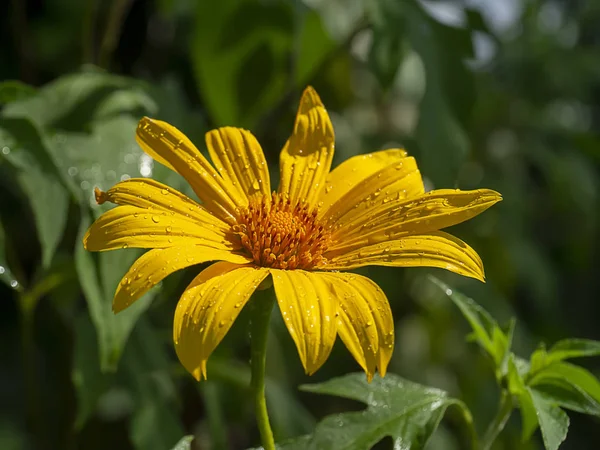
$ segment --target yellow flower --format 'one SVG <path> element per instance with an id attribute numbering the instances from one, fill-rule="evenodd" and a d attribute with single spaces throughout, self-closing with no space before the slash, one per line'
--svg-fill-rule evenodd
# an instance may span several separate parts
<path id="1" fill-rule="evenodd" d="M 310 87 L 303 93 L 292 134 L 280 154 L 280 182 L 277 192 L 272 192 L 267 163 L 257 139 L 248 131 L 227 126 L 206 134 L 206 144 L 214 167 L 183 133 L 164 122 L 143 117 L 136 132 L 138 143 L 151 157 L 183 176 L 200 199 L 200 203 L 153 179 L 141 178 L 120 182 L 106 192 L 95 190 L 98 203 L 107 201 L 120 205 L 102 215 L 89 229 L 83 240 L 86 250 L 101 251 L 128 247 L 151 248 L 134 263 L 117 288 L 113 305 L 114 312 L 122 311 L 172 272 L 200 263 L 217 260 L 197 276 L 186 289 L 176 307 L 173 332 L 177 355 L 186 369 L 198 379 L 206 374 L 206 361 L 258 286 L 270 275 L 285 324 L 296 345 L 306 372 L 312 375 L 328 357 L 338 334 L 370 379 L 376 370 L 384 376 L 394 347 L 394 324 L 388 301 L 381 289 L 370 279 L 357 274 L 338 272 L 367 265 L 439 267 L 484 281 L 483 265 L 478 255 L 469 245 L 440 229 L 468 220 L 502 199 L 496 191 L 425 190 L 415 160 L 399 148 L 352 157 L 330 172 L 334 149 L 334 131 L 328 115 L 317 93 Z"/>

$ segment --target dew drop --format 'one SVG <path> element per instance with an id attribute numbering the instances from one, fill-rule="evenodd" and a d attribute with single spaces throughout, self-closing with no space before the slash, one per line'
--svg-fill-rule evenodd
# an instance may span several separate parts
<path id="1" fill-rule="evenodd" d="M 158 223 L 160 221 L 160 217 L 158 215 L 154 215 L 153 214 L 152 219 L 155 223 Z"/>

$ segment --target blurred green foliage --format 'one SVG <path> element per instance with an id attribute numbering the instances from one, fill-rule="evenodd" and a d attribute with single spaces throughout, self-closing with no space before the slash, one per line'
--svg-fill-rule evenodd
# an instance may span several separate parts
<path id="1" fill-rule="evenodd" d="M 133 249 L 91 255 L 82 249 L 81 234 L 104 209 L 94 204 L 93 187 L 105 189 L 128 177 L 151 176 L 187 193 L 184 180 L 145 157 L 133 138 L 136 123 L 143 114 L 173 123 L 202 148 L 203 133 L 216 125 L 249 127 L 260 139 L 275 176 L 279 150 L 290 132 L 299 94 L 306 84 L 315 86 L 330 112 L 336 131 L 336 163 L 356 154 L 401 145 L 417 158 L 428 187 L 493 188 L 503 193 L 504 201 L 476 219 L 453 229 L 482 255 L 488 277 L 485 285 L 436 270 L 435 275 L 476 299 L 503 324 L 515 315 L 519 324 L 509 341 L 497 323 L 483 349 L 505 349 L 493 366 L 485 354 L 462 342 L 468 328 L 448 298 L 426 279 L 431 270 L 374 268 L 362 269 L 384 289 L 395 313 L 397 341 L 390 369 L 410 380 L 441 389 L 466 403 L 481 428 L 492 419 L 499 400 L 492 369 L 520 399 L 524 394 L 538 410 L 545 408 L 537 390 L 565 403 L 565 391 L 599 394 L 587 374 L 600 372 L 598 362 L 583 362 L 589 371 L 552 359 L 594 354 L 579 341 L 564 341 L 549 350 L 535 348 L 538 341 L 554 342 L 569 336 L 600 340 L 598 303 L 600 143 L 600 7 L 599 3 L 553 0 L 342 1 L 308 0 L 135 1 L 15 0 L 0 5 L 0 232 L 0 449 L 169 449 L 187 433 L 197 436 L 192 448 L 245 448 L 259 444 L 249 396 L 247 318 L 244 311 L 209 363 L 209 381 L 197 384 L 179 365 L 172 349 L 171 330 L 174 306 L 182 290 L 201 266 L 174 274 L 132 308 L 115 316 L 110 307 L 117 283 L 137 254 Z M 358 369 L 348 352 L 337 344 L 329 361 L 312 377 L 306 377 L 280 315 L 273 314 L 267 361 L 267 394 L 277 440 L 311 433 L 317 421 L 329 414 L 364 408 L 362 404 L 297 390 L 299 384 L 320 382 Z M 594 449 L 600 445 L 597 419 L 571 413 L 570 434 L 561 449 Z M 445 420 L 433 435 L 428 448 L 446 450 L 464 448 L 460 408 L 449 408 Z M 512 417 L 494 449 L 540 449 L 547 433 L 522 444 L 519 417 Z M 525 430 L 557 428 L 563 416 L 554 409 L 534 423 L 527 406 L 520 409 Z M 566 387 L 553 370 L 569 371 L 578 382 Z M 598 415 L 593 402 L 583 395 L 578 411 Z M 532 355 L 528 373 L 510 351 Z M 392 448 L 388 437 L 376 448 Z"/>

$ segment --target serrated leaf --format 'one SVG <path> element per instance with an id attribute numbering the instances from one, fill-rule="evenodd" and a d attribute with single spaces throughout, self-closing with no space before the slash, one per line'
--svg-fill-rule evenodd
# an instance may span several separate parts
<path id="1" fill-rule="evenodd" d="M 39 130 L 28 119 L 14 118 L 0 118 L 0 148 L 2 148 L 2 156 L 7 159 L 14 169 L 14 178 L 26 196 L 32 210 L 42 251 L 42 264 L 45 268 L 49 266 L 63 233 L 66 222 L 68 209 L 68 192 L 61 182 L 55 165 L 48 148 Z"/>
<path id="2" fill-rule="evenodd" d="M 83 248 L 82 239 L 85 232 L 92 222 L 87 214 L 83 214 L 75 252 L 75 262 L 78 275 L 88 306 L 91 318 L 97 332 L 101 367 L 103 372 L 111 372 L 115 371 L 130 332 L 141 314 L 146 310 L 154 294 L 152 290 L 124 311 L 114 315 L 112 308 L 112 300 L 118 281 L 127 271 L 138 253 L 134 250 L 105 252 L 94 255 Z M 122 253 L 118 256 L 115 252 Z"/>
<path id="3" fill-rule="evenodd" d="M 189 435 L 182 438 L 181 439 L 171 450 L 191 450 L 191 444 L 194 439 L 194 435 Z"/>
<path id="4" fill-rule="evenodd" d="M 569 419 L 566 413 L 560 409 L 557 405 L 547 398 L 541 393 L 530 389 L 532 400 L 536 410 L 543 439 L 546 450 L 557 450 L 562 442 L 564 441 L 567 435 L 569 424 Z"/>
<path id="5" fill-rule="evenodd" d="M 473 427 L 471 417 L 465 405 L 457 400 L 448 397 L 444 391 L 423 386 L 403 379 L 396 375 L 388 373 L 385 378 L 375 377 L 371 383 L 367 382 L 365 375 L 361 373 L 347 375 L 314 385 L 305 385 L 300 388 L 308 392 L 333 395 L 361 401 L 368 405 L 364 411 L 345 413 L 329 416 L 319 423 L 312 435 L 303 437 L 281 444 L 278 448 L 287 450 L 304 449 L 341 448 L 348 450 L 360 450 L 369 449 L 386 436 L 391 436 L 394 441 L 394 448 L 415 450 L 423 448 L 440 422 L 447 408 L 453 404 L 459 407 L 469 428 Z"/>

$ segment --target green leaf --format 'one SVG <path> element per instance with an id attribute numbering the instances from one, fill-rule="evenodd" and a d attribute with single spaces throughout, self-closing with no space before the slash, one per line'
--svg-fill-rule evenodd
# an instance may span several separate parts
<path id="1" fill-rule="evenodd" d="M 248 1 L 222 0 L 218 2 L 197 2 L 196 19 L 192 41 L 192 62 L 199 90 L 206 103 L 212 119 L 218 125 L 235 125 L 251 128 L 255 120 L 281 97 L 286 87 L 286 69 L 288 54 L 292 45 L 293 20 L 291 7 L 283 3 Z"/>
<path id="2" fill-rule="evenodd" d="M 554 363 L 535 373 L 528 383 L 531 387 L 540 384 L 551 383 L 555 380 L 564 380 L 580 389 L 589 395 L 591 398 L 600 403 L 600 381 L 592 374 L 587 370 L 579 366 L 568 363 Z"/>
<path id="3" fill-rule="evenodd" d="M 596 356 L 600 355 L 600 342 L 598 341 L 583 339 L 566 339 L 558 342 L 552 347 L 548 353 L 549 361 L 551 363 L 573 358 L 581 357 Z"/>
<path id="4" fill-rule="evenodd" d="M 529 439 L 536 429 L 538 425 L 538 419 L 536 411 L 530 391 L 525 384 L 522 371 L 520 371 L 515 361 L 515 356 L 511 353 L 508 359 L 508 365 L 507 380 L 509 392 L 518 399 L 522 420 L 522 438 L 524 442 Z"/>
<path id="5" fill-rule="evenodd" d="M 185 432 L 178 416 L 177 397 L 177 389 L 169 371 L 170 360 L 165 351 L 165 343 L 157 338 L 157 333 L 146 320 L 140 320 L 132 335 L 123 358 L 123 369 L 129 386 L 135 398 L 135 408 L 130 429 L 130 437 L 136 449 L 143 450 L 161 450 L 172 447 Z"/>
<path id="6" fill-rule="evenodd" d="M 11 271 L 7 263 L 5 252 L 5 239 L 6 239 L 3 228 L 0 223 L 0 281 L 11 287 L 17 287 L 19 284 L 15 285 L 16 280 Z"/>
<path id="7" fill-rule="evenodd" d="M 472 429 L 472 419 L 465 405 L 459 401 L 448 397 L 444 391 L 423 386 L 403 379 L 396 375 L 388 373 L 385 378 L 375 377 L 371 383 L 367 382 L 365 375 L 361 373 L 347 375 L 314 385 L 305 385 L 300 388 L 308 392 L 333 395 L 360 401 L 367 404 L 367 409 L 359 412 L 345 413 L 329 416 L 318 424 L 313 434 L 282 444 L 279 448 L 287 450 L 307 449 L 342 448 L 349 450 L 358 450 L 369 449 L 386 436 L 391 436 L 394 441 L 394 448 L 415 450 L 423 448 L 439 424 L 448 406 L 454 405 L 458 406 L 468 427 Z"/>
<path id="8" fill-rule="evenodd" d="M 405 38 L 422 60 L 426 71 L 426 91 L 421 101 L 419 119 L 416 130 L 416 137 L 421 155 L 421 164 L 423 172 L 433 180 L 436 185 L 451 186 L 455 183 L 460 167 L 470 148 L 470 144 L 465 130 L 474 102 L 473 76 L 464 63 L 465 58 L 472 57 L 473 51 L 470 30 L 450 27 L 437 22 L 427 15 L 420 4 L 414 0 L 399 2 L 395 0 L 381 0 L 376 3 L 373 13 L 375 23 L 390 35 L 397 35 L 398 28 L 406 28 Z M 442 150 L 444 164 L 439 163 Z M 392 50 L 389 55 L 394 55 L 395 49 L 388 44 Z"/>
<path id="9" fill-rule="evenodd" d="M 0 105 L 7 104 L 21 100 L 23 100 L 34 95 L 38 91 L 33 87 L 28 85 L 17 80 L 9 80 L 7 81 L 0 82 Z"/>
<path id="10" fill-rule="evenodd" d="M 557 450 L 560 445 L 565 439 L 568 431 L 569 423 L 569 419 L 566 413 L 560 409 L 557 405 L 547 398 L 541 393 L 534 390 L 530 390 L 533 403 L 536 410 L 545 447 L 548 450 Z"/>
<path id="11" fill-rule="evenodd" d="M 272 428 L 277 436 L 294 436 L 312 430 L 315 425 L 315 419 L 294 393 L 286 389 L 286 385 L 268 376 L 265 382 L 267 402 L 271 417 Z M 229 359 L 220 358 L 216 355 L 209 360 L 208 367 L 210 378 L 229 385 L 244 389 L 250 389 L 250 371 L 248 365 L 233 362 Z"/>
<path id="12" fill-rule="evenodd" d="M 194 439 L 194 435 L 189 435 L 180 439 L 180 441 L 170 450 L 191 450 L 191 444 Z"/>
<path id="13" fill-rule="evenodd" d="M 393 85 L 396 75 L 406 53 L 405 45 L 399 32 L 403 25 L 401 24 L 392 30 L 375 28 L 373 31 L 373 40 L 368 57 L 368 62 L 371 69 L 374 73 L 383 89 L 387 90 Z"/>
<path id="14" fill-rule="evenodd" d="M 315 74 L 315 73 L 335 48 L 335 44 L 325 29 L 321 19 L 321 15 L 313 10 L 308 10 L 303 13 L 301 17 L 301 28 L 298 39 L 299 43 L 299 48 L 297 48 L 297 60 L 294 80 L 297 87 L 302 88 Z"/>
<path id="15" fill-rule="evenodd" d="M 473 338 L 492 358 L 495 364 L 497 377 L 499 380 L 506 371 L 506 365 L 511 344 L 514 327 L 514 320 L 509 325 L 507 333 L 504 333 L 495 320 L 490 316 L 488 312 L 474 301 L 453 289 L 437 278 L 430 276 L 429 279 L 441 289 L 453 302 L 458 307 L 473 329 Z"/>
<path id="16" fill-rule="evenodd" d="M 600 355 L 600 342 L 592 340 L 580 339 L 566 339 L 556 343 L 548 352 L 543 344 L 531 355 L 531 376 L 535 375 L 537 372 L 554 363 L 573 358 L 582 357 L 596 356 Z"/>
<path id="17" fill-rule="evenodd" d="M 3 114 L 8 117 L 28 117 L 39 126 L 46 127 L 59 127 L 63 125 L 71 129 L 82 129 L 91 122 L 100 100 L 110 93 L 120 89 L 127 89 L 140 83 L 130 79 L 97 71 L 65 75 L 41 88 L 37 94 L 21 101 L 11 103 L 5 107 Z"/>
<path id="18" fill-rule="evenodd" d="M 82 242 L 83 235 L 92 222 L 87 214 L 83 214 L 75 252 L 75 262 L 78 275 L 88 306 L 91 318 L 97 332 L 101 367 L 103 372 L 115 372 L 128 336 L 139 317 L 148 307 L 154 292 L 149 292 L 131 306 L 118 314 L 114 314 L 112 310 L 112 300 L 117 284 L 139 254 L 134 250 L 103 252 L 95 255 L 84 249 Z"/>
<path id="19" fill-rule="evenodd" d="M 137 125 L 137 120 L 126 115 L 113 118 L 93 123 L 90 133 L 71 132 L 62 132 L 54 136 L 53 143 L 53 152 L 61 155 L 59 170 L 68 177 L 75 187 L 79 199 L 82 204 L 96 206 L 93 193 L 95 185 L 106 191 L 119 181 L 132 177 L 152 175 L 155 163 L 140 149 L 135 140 L 135 132 Z"/>
<path id="20" fill-rule="evenodd" d="M 531 388 L 545 395 L 549 399 L 563 408 L 586 414 L 593 415 L 600 418 L 600 403 L 595 400 L 588 394 L 578 386 L 564 379 L 557 378 L 555 379 L 546 379 L 544 383 L 538 384 Z"/>
<path id="21" fill-rule="evenodd" d="M 72 376 L 77 398 L 77 415 L 75 421 L 75 425 L 76 429 L 80 429 L 94 412 L 98 401 L 100 397 L 110 386 L 111 377 L 101 371 L 99 357 L 98 344 L 94 327 L 88 315 L 82 315 L 75 320 L 74 333 L 75 339 L 74 360 Z"/>
<path id="22" fill-rule="evenodd" d="M 12 118 L 0 118 L 0 147 L 2 151 L 2 156 L 7 159 L 14 169 L 14 178 L 27 197 L 32 210 L 42 251 L 42 263 L 45 268 L 49 266 L 62 236 L 66 222 L 69 203 L 68 193 L 58 177 L 57 170 L 46 143 L 39 130 L 28 119 Z"/>

